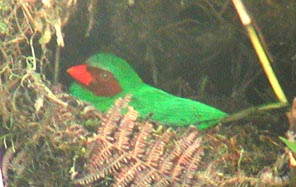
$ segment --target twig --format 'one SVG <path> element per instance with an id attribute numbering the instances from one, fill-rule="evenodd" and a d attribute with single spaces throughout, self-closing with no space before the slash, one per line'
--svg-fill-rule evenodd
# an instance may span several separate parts
<path id="1" fill-rule="evenodd" d="M 60 50 L 61 46 L 57 45 L 56 48 L 55 56 L 54 69 L 54 76 L 53 80 L 54 84 L 58 83 L 59 75 L 60 55 Z"/>
<path id="2" fill-rule="evenodd" d="M 252 21 L 250 17 L 247 12 L 245 7 L 241 0 L 232 0 L 234 6 L 240 18 L 242 23 L 246 29 L 255 50 L 263 68 L 270 83 L 277 97 L 281 103 L 285 103 L 287 106 L 288 102 L 287 99 L 280 85 L 272 68 L 270 64 L 269 59 L 265 51 L 266 51 L 262 45 L 259 38 L 254 26 L 253 27 Z"/>
<path id="3" fill-rule="evenodd" d="M 0 187 L 4 187 L 2 173 L 0 168 Z"/>

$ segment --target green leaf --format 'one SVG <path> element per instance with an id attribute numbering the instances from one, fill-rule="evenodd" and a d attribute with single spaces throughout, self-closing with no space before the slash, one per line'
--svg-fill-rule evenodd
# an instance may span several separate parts
<path id="1" fill-rule="evenodd" d="M 6 24 L 4 22 L 0 21 L 0 33 L 4 34 L 8 34 L 8 28 Z"/>
<path id="2" fill-rule="evenodd" d="M 283 137 L 279 137 L 293 152 L 296 152 L 296 142 L 292 142 L 287 139 Z"/>

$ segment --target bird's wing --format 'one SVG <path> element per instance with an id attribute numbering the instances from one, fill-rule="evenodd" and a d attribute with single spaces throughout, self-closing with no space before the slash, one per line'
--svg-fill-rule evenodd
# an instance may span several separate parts
<path id="1" fill-rule="evenodd" d="M 208 105 L 204 104 L 200 102 L 188 99 L 175 96 L 155 88 L 148 85 L 146 85 L 137 91 L 133 97 L 133 102 L 131 103 L 140 113 L 144 117 L 152 113 L 152 119 L 159 122 L 169 125 L 176 126 L 181 126 L 196 125 L 198 129 L 203 129 L 214 125 L 218 123 L 221 118 L 227 114 L 220 110 Z"/>

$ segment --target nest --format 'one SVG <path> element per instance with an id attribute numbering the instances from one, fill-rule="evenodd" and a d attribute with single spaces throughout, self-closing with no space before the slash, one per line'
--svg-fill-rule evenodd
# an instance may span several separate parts
<path id="1" fill-rule="evenodd" d="M 84 103 L 61 91 L 60 87 L 51 87 L 50 83 L 40 73 L 36 73 L 32 65 L 23 66 L 21 62 L 11 64 L 3 64 L 0 69 L 1 74 L 0 101 L 2 106 L 0 111 L 1 123 L 1 145 L 3 154 L 2 163 L 2 170 L 5 183 L 9 186 L 66 186 L 78 184 L 84 186 L 90 185 L 95 186 L 128 186 L 132 185 L 139 186 L 149 185 L 154 186 L 202 186 L 208 184 L 223 186 L 242 184 L 260 185 L 265 184 L 285 184 L 289 181 L 285 178 L 273 177 L 273 171 L 266 169 L 256 177 L 246 177 L 244 169 L 222 176 L 220 169 L 226 166 L 229 172 L 233 166 L 233 162 L 237 160 L 236 166 L 241 162 L 238 158 L 242 159 L 242 152 L 238 156 L 238 149 L 234 139 L 226 140 L 216 135 L 200 135 L 194 127 L 182 128 L 175 130 L 145 121 L 137 121 L 137 112 L 128 106 L 130 96 L 118 100 L 110 110 L 105 114 L 100 113 L 88 104 Z M 209 155 L 220 158 L 203 159 L 204 148 Z M 209 148 L 215 145 L 219 149 L 209 152 Z M 127 108 L 127 113 L 123 115 L 122 110 Z M 229 152 L 220 152 L 226 148 Z M 220 163 L 223 159 L 227 163 Z M 207 141 L 202 141 L 203 136 Z"/>

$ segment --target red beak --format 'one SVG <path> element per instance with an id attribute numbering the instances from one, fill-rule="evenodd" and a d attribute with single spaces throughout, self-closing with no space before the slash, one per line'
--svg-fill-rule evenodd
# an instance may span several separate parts
<path id="1" fill-rule="evenodd" d="M 90 83 L 93 79 L 91 74 L 87 71 L 87 64 L 83 64 L 75 66 L 69 68 L 67 71 L 68 74 L 77 81 L 82 84 L 86 86 L 90 84 Z"/>

